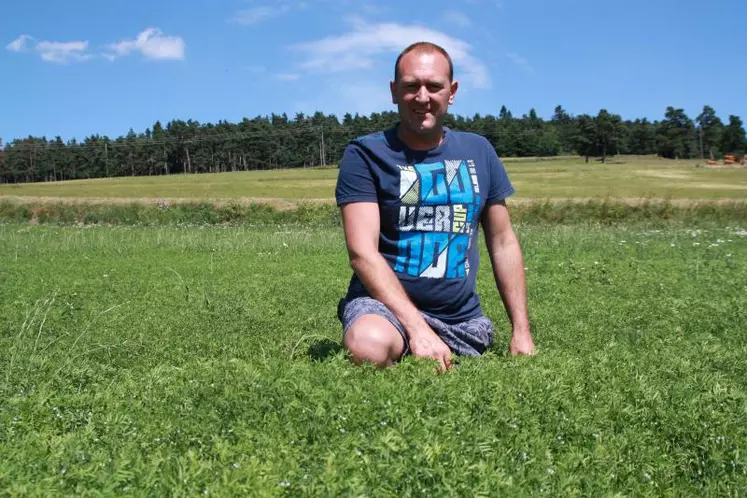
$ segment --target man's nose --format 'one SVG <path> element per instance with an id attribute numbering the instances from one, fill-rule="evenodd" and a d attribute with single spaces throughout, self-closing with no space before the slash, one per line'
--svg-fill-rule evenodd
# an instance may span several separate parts
<path id="1" fill-rule="evenodd" d="M 425 86 L 421 86 L 418 90 L 416 96 L 416 100 L 420 102 L 425 102 L 428 100 L 428 96 L 427 89 Z"/>

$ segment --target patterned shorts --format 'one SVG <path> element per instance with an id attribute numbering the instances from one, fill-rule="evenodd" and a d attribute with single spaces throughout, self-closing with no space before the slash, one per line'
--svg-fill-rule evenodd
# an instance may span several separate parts
<path id="1" fill-rule="evenodd" d="M 453 353 L 463 356 L 478 356 L 484 353 L 493 342 L 494 334 L 494 327 L 491 321 L 486 317 L 482 316 L 456 324 L 448 324 L 421 312 L 422 316 L 437 335 L 449 346 Z M 409 353 L 409 343 L 407 335 L 402 325 L 384 304 L 370 297 L 360 297 L 349 301 L 341 300 L 338 306 L 338 315 L 343 327 L 343 336 L 351 324 L 363 315 L 372 314 L 382 316 L 392 323 L 402 336 L 405 344 L 405 355 Z"/>

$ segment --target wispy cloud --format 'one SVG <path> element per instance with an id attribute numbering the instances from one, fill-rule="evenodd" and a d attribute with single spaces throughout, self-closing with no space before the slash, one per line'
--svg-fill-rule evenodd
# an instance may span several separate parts
<path id="1" fill-rule="evenodd" d="M 471 20 L 464 14 L 460 12 L 455 10 L 451 10 L 444 14 L 444 22 L 455 25 L 459 27 L 466 28 L 472 26 Z"/>
<path id="2" fill-rule="evenodd" d="M 102 55 L 110 60 L 129 55 L 134 52 L 140 52 L 146 59 L 155 60 L 183 60 L 185 57 L 185 43 L 182 37 L 175 36 L 166 36 L 157 28 L 148 28 L 143 31 L 134 39 L 120 41 L 107 46 L 107 52 Z"/>
<path id="3" fill-rule="evenodd" d="M 521 56 L 515 53 L 511 52 L 507 52 L 506 55 L 514 64 L 522 68 L 530 74 L 534 74 L 535 72 L 534 68 L 531 65 L 528 60 Z"/>
<path id="4" fill-rule="evenodd" d="M 245 66 L 245 69 L 250 72 L 254 74 L 263 74 L 267 72 L 267 68 L 265 66 L 259 65 L 247 65 L 249 66 Z"/>
<path id="5" fill-rule="evenodd" d="M 504 4 L 503 0 L 487 0 L 487 3 L 491 4 L 500 10 L 504 8 Z M 475 5 L 479 4 L 483 2 L 483 0 L 464 0 L 464 2 L 468 4 Z"/>
<path id="6" fill-rule="evenodd" d="M 248 26 L 254 25 L 282 15 L 292 10 L 301 10 L 306 8 L 308 4 L 304 1 L 292 0 L 276 0 L 271 3 L 237 11 L 229 21 Z"/>
<path id="7" fill-rule="evenodd" d="M 472 47 L 466 42 L 430 28 L 417 25 L 405 25 L 394 23 L 368 24 L 361 19 L 355 19 L 352 31 L 344 34 L 292 46 L 292 48 L 305 54 L 306 58 L 301 64 L 302 69 L 314 72 L 339 72 L 359 70 L 371 68 L 381 56 L 396 54 L 410 44 L 419 41 L 428 41 L 438 44 L 447 50 L 459 72 L 464 76 L 460 79 L 478 88 L 487 88 L 490 84 L 490 78 L 486 66 L 472 54 Z"/>
<path id="8" fill-rule="evenodd" d="M 6 49 L 12 52 L 24 52 L 27 48 L 26 43 L 29 41 L 33 41 L 33 37 L 25 34 L 22 34 L 15 40 L 9 43 L 6 47 Z"/>
<path id="9" fill-rule="evenodd" d="M 113 61 L 120 57 L 128 55 L 137 50 L 147 59 L 160 60 L 184 60 L 185 42 L 181 37 L 165 36 L 158 28 L 148 28 L 142 32 L 133 40 L 123 40 L 119 42 L 107 45 L 104 52 L 97 55 L 89 51 L 89 41 L 69 41 L 65 42 L 53 41 L 43 41 L 33 44 L 35 40 L 32 36 L 23 34 L 6 46 L 7 50 L 18 53 L 27 52 L 33 49 L 43 61 L 58 64 L 67 64 L 73 62 L 81 62 L 100 57 Z"/>
<path id="10" fill-rule="evenodd" d="M 72 62 L 80 62 L 88 60 L 95 56 L 87 52 L 89 41 L 70 41 L 66 42 L 48 41 L 41 41 L 34 43 L 35 39 L 29 35 L 23 34 L 5 46 L 7 50 L 16 53 L 23 53 L 32 51 L 36 52 L 43 61 L 63 65 Z"/>
<path id="11" fill-rule="evenodd" d="M 335 79 L 324 82 L 324 87 L 328 90 L 310 95 L 308 99 L 292 102 L 292 107 L 310 115 L 317 111 L 322 110 L 336 114 L 341 118 L 345 113 L 369 115 L 374 112 L 382 112 L 393 108 L 391 97 L 388 89 L 388 85 L 376 83 L 352 73 L 343 75 L 336 75 Z"/>
<path id="12" fill-rule="evenodd" d="M 276 79 L 283 81 L 294 81 L 299 79 L 301 75 L 294 73 L 281 73 L 276 75 Z"/>
<path id="13" fill-rule="evenodd" d="M 70 62 L 82 62 L 94 58 L 93 54 L 86 53 L 89 43 L 88 41 L 57 42 L 41 41 L 36 46 L 36 50 L 39 54 L 42 60 L 49 62 L 61 64 L 66 64 Z"/>

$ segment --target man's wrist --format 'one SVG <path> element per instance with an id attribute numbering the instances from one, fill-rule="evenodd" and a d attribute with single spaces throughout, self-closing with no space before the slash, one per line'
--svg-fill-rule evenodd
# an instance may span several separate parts
<path id="1" fill-rule="evenodd" d="M 528 323 L 523 324 L 513 324 L 512 331 L 513 335 L 518 337 L 523 336 L 530 336 L 531 334 L 530 328 Z"/>

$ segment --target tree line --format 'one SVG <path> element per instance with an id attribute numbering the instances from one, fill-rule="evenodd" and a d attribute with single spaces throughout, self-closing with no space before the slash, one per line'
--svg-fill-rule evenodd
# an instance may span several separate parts
<path id="1" fill-rule="evenodd" d="M 106 177 L 238 171 L 279 168 L 296 168 L 337 164 L 347 143 L 353 138 L 393 126 L 398 120 L 397 112 L 391 111 L 368 115 L 346 114 L 342 119 L 319 112 L 309 116 L 298 112 L 292 120 L 285 114 L 245 118 L 240 122 L 199 123 L 193 120 L 172 120 L 164 126 L 159 121 L 141 133 L 130 130 L 126 135 L 115 138 L 94 134 L 82 140 L 40 137 L 17 138 L 0 145 L 0 183 L 51 181 Z M 717 159 L 726 154 L 743 155 L 747 149 L 744 126 L 740 117 L 731 115 L 725 124 L 709 105 L 693 120 L 681 109 L 668 106 L 663 119 L 654 121 L 644 119 L 626 120 L 603 109 L 595 116 L 584 114 L 572 116 L 561 106 L 557 106 L 551 119 L 543 120 L 535 110 L 516 118 L 504 105 L 497 115 L 447 116 L 445 125 L 453 129 L 479 133 L 489 140 L 500 157 L 543 157 L 561 155 L 581 155 L 588 161 L 598 157 L 603 163 L 608 156 L 617 154 L 656 155 L 666 158 L 694 158 Z"/>

